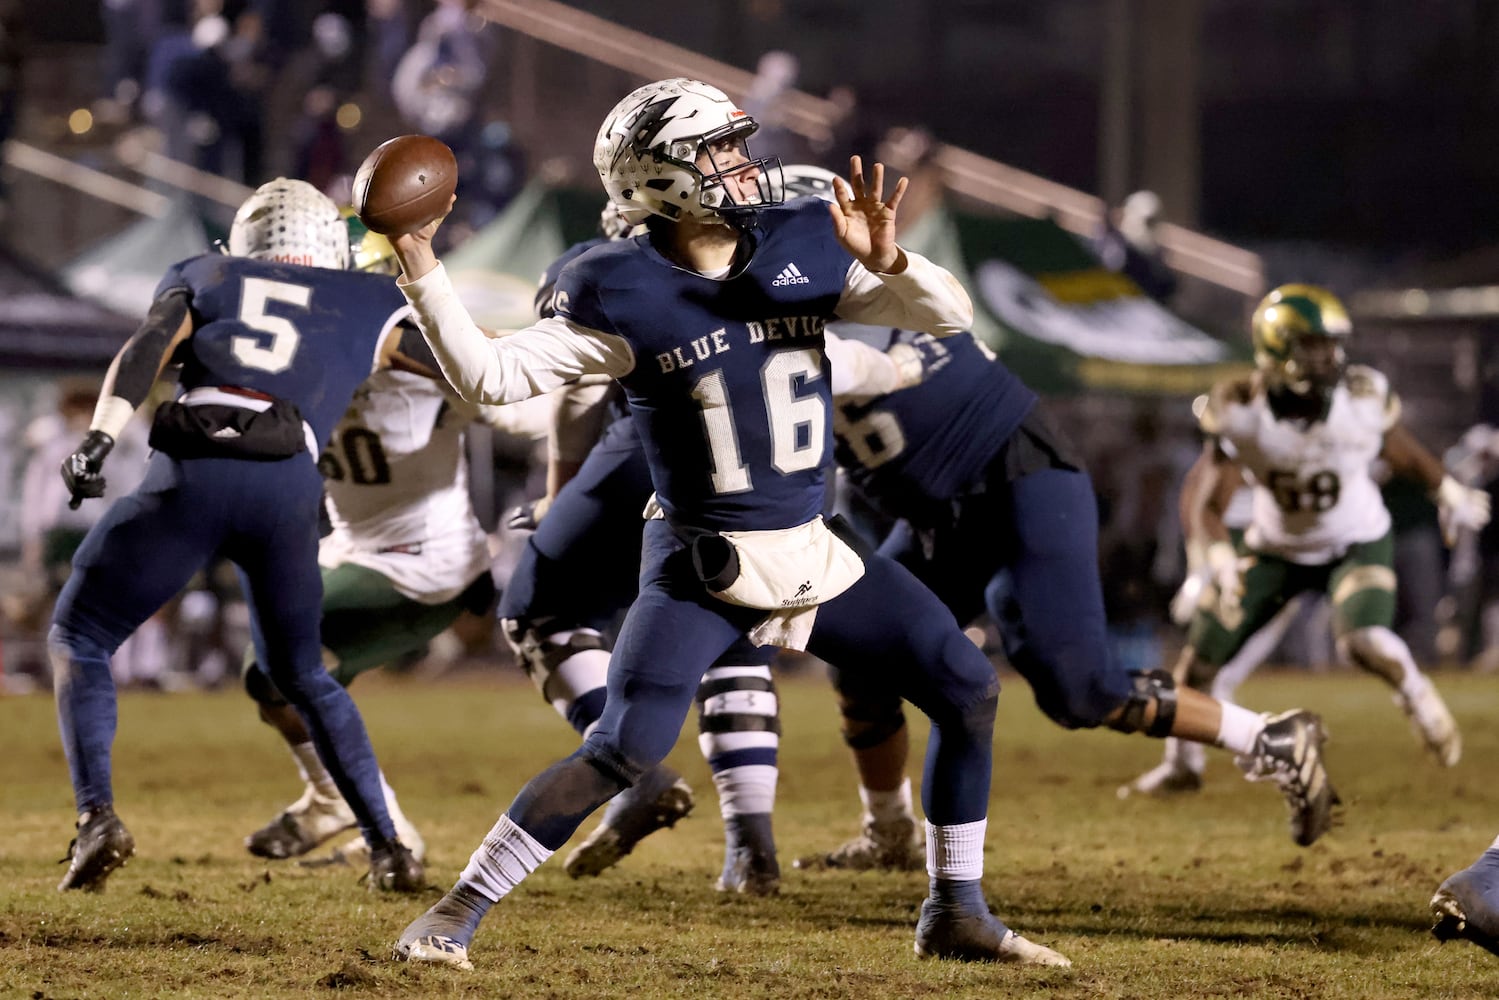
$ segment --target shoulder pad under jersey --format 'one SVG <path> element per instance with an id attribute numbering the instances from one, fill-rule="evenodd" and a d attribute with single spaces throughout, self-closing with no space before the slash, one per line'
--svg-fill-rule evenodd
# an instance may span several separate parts
<path id="1" fill-rule="evenodd" d="M 1253 399 L 1254 385 L 1251 377 L 1243 377 L 1222 380 L 1214 384 L 1208 393 L 1206 404 L 1198 415 L 1199 424 L 1204 433 L 1211 435 L 1218 435 L 1222 433 L 1227 412 L 1231 407 L 1247 405 Z"/>

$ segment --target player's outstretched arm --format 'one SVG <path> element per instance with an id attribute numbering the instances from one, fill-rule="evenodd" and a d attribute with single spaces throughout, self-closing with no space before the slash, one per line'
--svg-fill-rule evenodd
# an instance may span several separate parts
<path id="1" fill-rule="evenodd" d="M 413 233 L 392 236 L 391 241 L 403 272 L 397 283 L 413 307 L 414 318 L 447 380 L 466 401 L 484 404 L 501 404 L 519 401 L 554 389 L 581 376 L 592 374 L 622 375 L 633 368 L 633 352 L 622 338 L 584 330 L 559 317 L 549 318 L 507 337 L 491 338 L 477 326 L 453 288 L 444 269 L 432 249 L 432 239 L 442 222 L 439 218 Z"/>
<path id="2" fill-rule="evenodd" d="M 64 461 L 60 471 L 71 495 L 70 506 L 77 509 L 83 499 L 104 496 L 105 484 L 102 468 L 105 459 L 137 408 L 145 401 L 153 385 L 179 345 L 191 335 L 193 329 L 187 290 L 176 287 L 161 295 L 154 301 L 143 323 L 115 356 L 105 377 L 90 428 L 83 441 Z"/>
<path id="3" fill-rule="evenodd" d="M 1449 545 L 1454 544 L 1460 531 L 1482 529 L 1490 520 L 1490 501 L 1487 492 L 1464 485 L 1447 473 L 1439 459 L 1421 444 L 1403 424 L 1396 423 L 1386 432 L 1381 455 L 1389 464 L 1393 473 L 1413 480 L 1425 486 L 1437 506 L 1444 537 Z"/>
<path id="4" fill-rule="evenodd" d="M 1209 440 L 1184 480 L 1180 508 L 1189 556 L 1189 566 L 1198 567 L 1217 588 L 1220 603 L 1227 607 L 1233 607 L 1241 596 L 1242 584 L 1237 555 L 1224 516 L 1234 495 L 1243 483 L 1243 468 L 1214 441 Z"/>

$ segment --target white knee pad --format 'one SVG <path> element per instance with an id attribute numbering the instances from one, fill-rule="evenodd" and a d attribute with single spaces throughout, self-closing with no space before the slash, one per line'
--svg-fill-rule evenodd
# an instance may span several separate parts
<path id="1" fill-rule="evenodd" d="M 505 619 L 501 624 L 506 637 L 526 672 L 546 700 L 566 719 L 571 704 L 584 694 L 605 686 L 610 653 L 602 636 L 595 629 L 583 628 L 543 633 L 535 626 Z"/>

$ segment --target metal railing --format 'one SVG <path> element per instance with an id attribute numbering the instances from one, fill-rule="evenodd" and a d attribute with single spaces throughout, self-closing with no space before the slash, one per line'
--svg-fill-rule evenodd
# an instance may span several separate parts
<path id="1" fill-rule="evenodd" d="M 547 43 L 647 79 L 687 76 L 706 80 L 735 96 L 745 95 L 754 80 L 754 74 L 552 0 L 479 0 L 474 11 L 488 20 Z M 1106 206 L 1097 197 L 951 145 L 941 145 L 935 153 L 951 190 L 997 209 L 1033 218 L 1052 217 L 1061 227 L 1080 235 L 1093 235 L 1101 226 Z M 1161 226 L 1158 235 L 1166 264 L 1176 270 L 1252 298 L 1264 291 L 1264 267 L 1259 255 L 1187 228 L 1167 223 Z M 830 101 L 799 91 L 788 91 L 777 100 L 784 127 L 815 141 L 829 137 L 836 119 L 836 108 Z"/>
<path id="2" fill-rule="evenodd" d="M 25 142 L 13 139 L 5 142 L 0 151 L 0 158 L 11 167 L 146 216 L 159 217 L 168 212 L 172 198 L 162 193 L 44 150 Z M 120 163 L 151 179 L 177 190 L 195 194 L 236 209 L 253 190 L 242 184 L 169 158 L 128 139 L 117 144 L 115 152 Z"/>

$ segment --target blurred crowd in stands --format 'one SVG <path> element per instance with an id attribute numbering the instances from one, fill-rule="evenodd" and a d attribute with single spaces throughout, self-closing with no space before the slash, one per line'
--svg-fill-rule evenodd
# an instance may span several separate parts
<path id="1" fill-rule="evenodd" d="M 465 181 L 464 220 L 477 227 L 498 211 L 521 186 L 526 164 L 506 122 L 491 117 L 482 98 L 498 53 L 499 30 L 471 13 L 472 4 L 451 0 L 101 0 L 103 39 L 94 121 L 107 128 L 148 128 L 154 146 L 170 158 L 251 186 L 280 175 L 302 178 L 333 194 L 344 187 L 365 151 L 359 122 L 377 122 L 388 134 L 416 130 L 442 138 L 457 153 Z M 8 136 L 20 83 L 27 15 L 20 0 L 0 0 L 0 140 Z"/>

